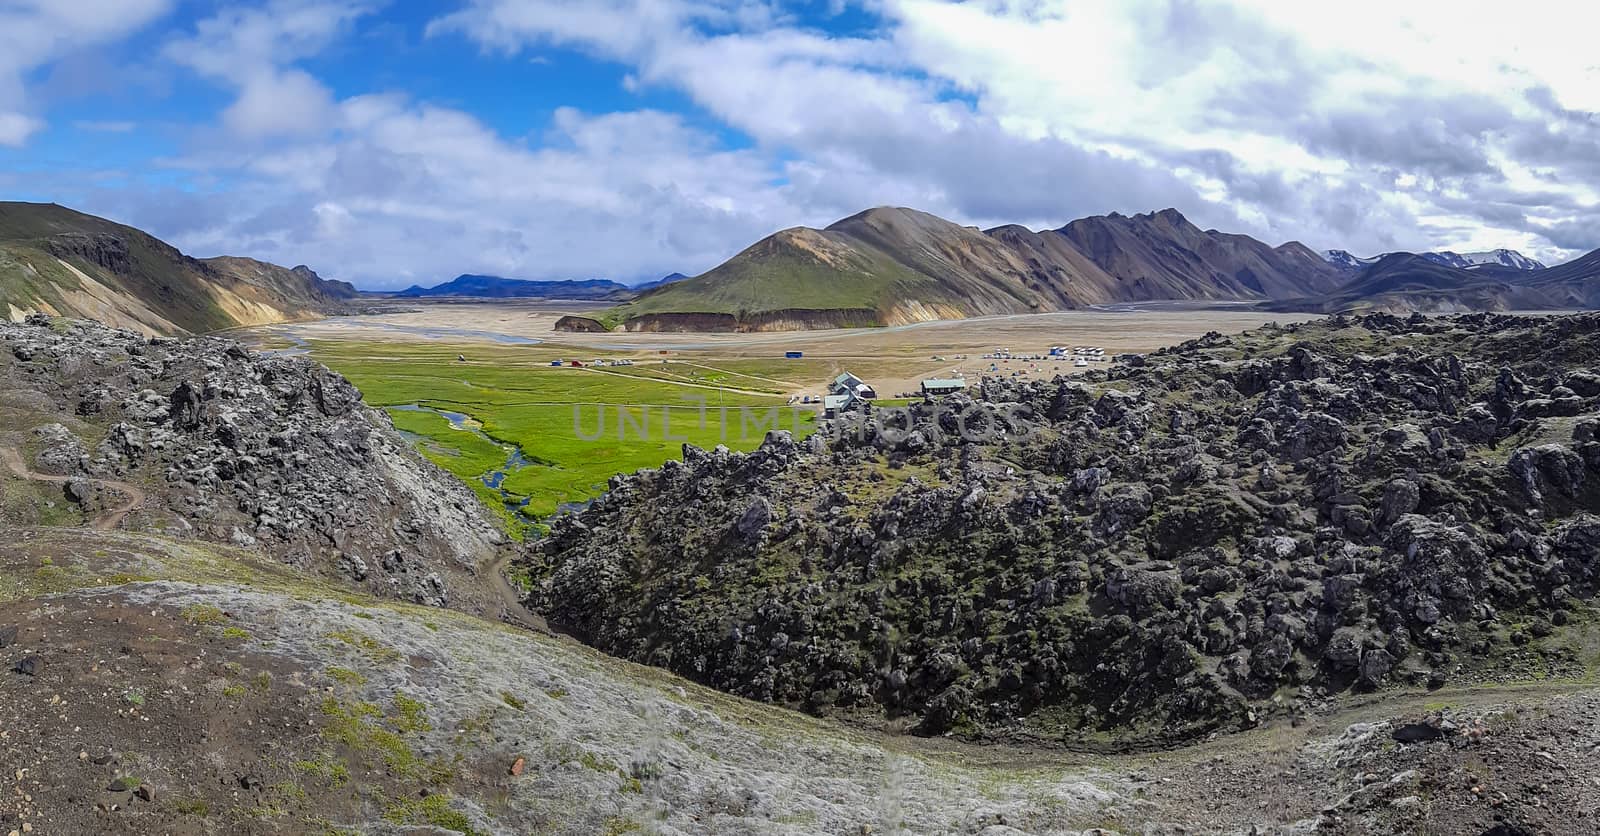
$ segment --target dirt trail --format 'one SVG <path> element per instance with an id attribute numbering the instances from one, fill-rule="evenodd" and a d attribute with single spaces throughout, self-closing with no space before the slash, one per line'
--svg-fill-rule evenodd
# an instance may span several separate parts
<path id="1" fill-rule="evenodd" d="M 502 601 L 503 607 L 500 620 L 548 635 L 554 635 L 545 619 L 525 608 L 521 602 L 521 596 L 505 577 L 504 570 L 512 555 L 506 554 L 494 560 L 484 568 L 483 573 L 491 588 Z"/>
<path id="2" fill-rule="evenodd" d="M 146 495 L 142 490 L 127 483 L 89 478 L 83 479 L 101 489 L 117 492 L 127 497 L 125 502 L 101 513 L 91 523 L 93 529 L 100 531 L 114 531 L 129 513 L 145 501 Z M 65 484 L 73 478 L 36 473 L 30 470 L 17 450 L 13 448 L 0 448 L 0 459 L 18 478 L 55 484 Z"/>

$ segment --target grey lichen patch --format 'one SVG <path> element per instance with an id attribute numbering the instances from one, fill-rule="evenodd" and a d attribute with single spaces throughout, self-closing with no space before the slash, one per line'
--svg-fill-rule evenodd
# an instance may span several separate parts
<path id="1" fill-rule="evenodd" d="M 228 549 L 114 535 L 98 539 L 54 531 L 25 546 L 0 546 L 0 561 L 21 550 L 28 573 L 40 567 L 35 548 L 49 548 L 64 572 L 97 560 L 102 572 L 135 572 L 184 580 L 128 581 L 116 594 L 139 606 L 162 610 L 198 638 L 280 659 L 309 674 L 312 747 L 288 761 L 304 790 L 350 792 L 370 819 L 338 825 L 353 830 L 462 824 L 447 811 L 463 814 L 469 831 L 591 834 L 650 822 L 690 833 L 709 815 L 747 833 L 857 832 L 863 823 L 884 831 L 880 800 L 887 787 L 915 802 L 898 814 L 909 832 L 941 831 L 968 821 L 973 797 L 1025 830 L 1060 829 L 1070 817 L 1127 799 L 1125 780 L 1052 772 L 1014 774 L 913 753 L 894 754 L 873 736 L 782 709 L 759 705 L 688 683 L 668 673 L 604 656 L 588 648 L 450 611 L 344 596 L 287 568 Z M 296 813 L 292 798 L 267 793 L 259 803 L 213 814 L 280 826 Z M 229 660 L 217 689 L 233 704 L 276 684 Z M 449 798 L 422 808 L 410 801 L 437 796 Z M 508 774 L 517 758 L 526 759 L 519 775 Z M 221 638 L 231 627 L 250 638 Z M 76 595 L 103 594 L 80 586 Z"/>
<path id="2" fill-rule="evenodd" d="M 327 676 L 316 709 L 326 752 L 303 768 L 309 780 L 348 780 L 348 787 L 387 800 L 374 813 L 392 823 L 444 825 L 427 817 L 434 812 L 472 830 L 588 834 L 650 821 L 693 833 L 700 818 L 713 814 L 763 833 L 850 832 L 885 821 L 879 802 L 886 788 L 916 801 L 897 813 L 908 832 L 938 831 L 968 820 L 974 797 L 1024 830 L 1045 831 L 1125 798 L 1122 780 L 1079 775 L 1065 782 L 1059 770 L 1017 775 L 913 754 L 892 754 L 868 735 L 784 710 L 755 704 L 692 685 L 668 674 L 599 655 L 586 648 L 448 612 L 427 611 L 437 630 L 407 612 L 317 596 L 286 596 L 234 589 L 147 583 L 128 593 L 153 606 L 215 605 L 270 652 L 292 657 Z M 474 789 L 502 782 L 518 757 L 526 764 L 501 792 Z M 449 797 L 426 808 L 411 803 L 415 797 Z"/>

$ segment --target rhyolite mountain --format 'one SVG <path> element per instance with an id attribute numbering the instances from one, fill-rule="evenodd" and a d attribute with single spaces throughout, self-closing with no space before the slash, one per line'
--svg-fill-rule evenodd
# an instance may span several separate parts
<path id="1" fill-rule="evenodd" d="M 170 335 L 314 318 L 339 308 L 359 295 L 348 283 L 324 280 L 307 266 L 288 268 L 247 258 L 227 257 L 196 259 L 138 229 L 56 205 L 0 201 L 0 315 L 14 322 L 33 312 L 86 317 L 149 334 Z"/>
<path id="2" fill-rule="evenodd" d="M 597 316 L 596 325 L 634 330 L 772 330 L 815 327 L 892 325 L 936 319 L 1077 309 L 1098 304 L 1163 300 L 1258 301 L 1314 296 L 1335 290 L 1348 276 L 1295 241 L 1275 248 L 1245 236 L 1198 229 L 1175 209 L 1130 216 L 1114 214 L 1075 221 L 1059 229 L 1037 232 L 1012 224 L 981 231 L 909 208 L 876 208 L 853 215 L 822 230 L 798 227 L 775 233 L 701 276 L 657 288 Z"/>
<path id="3" fill-rule="evenodd" d="M 1154 213 L 1125 216 L 1116 213 L 1077 220 L 1056 231 L 1118 281 L 1123 297 L 1108 301 L 1138 301 L 1163 299 L 1248 300 L 1289 298 L 1334 290 L 1345 278 L 1312 250 L 1295 241 L 1274 248 L 1248 236 L 1200 230 L 1173 208 Z"/>
<path id="4" fill-rule="evenodd" d="M 633 291 L 625 285 L 605 279 L 539 281 L 514 279 L 485 275 L 463 274 L 450 281 L 428 288 L 413 286 L 399 292 L 397 296 L 407 298 L 440 297 L 509 298 L 536 298 L 582 300 L 611 300 L 629 297 Z"/>

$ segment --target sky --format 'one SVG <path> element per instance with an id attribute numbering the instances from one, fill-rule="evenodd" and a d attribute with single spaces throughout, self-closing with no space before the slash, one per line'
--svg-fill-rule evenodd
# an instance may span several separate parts
<path id="1" fill-rule="evenodd" d="M 824 225 L 874 205 L 912 206 L 965 224 L 1057 227 L 1078 216 L 1176 207 L 1200 226 L 1358 253 L 1509 247 L 1554 264 L 1600 246 L 1600 53 L 1591 46 L 1600 10 L 1569 2 L 1178 0 L 497 0 L 0 0 L 0 199 L 52 201 L 143 228 L 193 255 L 247 255 L 384 290 L 479 272 L 527 279 L 610 278 L 626 283 L 706 270 L 781 227 Z"/>

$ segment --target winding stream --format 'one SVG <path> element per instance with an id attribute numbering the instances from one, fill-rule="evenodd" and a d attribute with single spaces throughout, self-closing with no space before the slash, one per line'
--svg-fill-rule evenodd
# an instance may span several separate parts
<path id="1" fill-rule="evenodd" d="M 288 328 L 282 326 L 267 329 L 270 333 L 287 341 L 291 344 L 291 348 L 271 349 L 257 349 L 261 354 L 283 356 L 305 356 L 310 354 L 311 345 L 307 340 Z"/>
<path id="2" fill-rule="evenodd" d="M 431 413 L 445 418 L 454 429 L 471 433 L 487 442 L 507 451 L 507 459 L 501 467 L 484 475 L 480 479 L 484 486 L 499 493 L 501 500 L 508 509 L 521 512 L 532 500 L 528 498 L 518 498 L 508 492 L 503 486 L 505 479 L 514 472 L 536 463 L 526 458 L 518 446 L 499 441 L 486 434 L 471 416 L 461 413 L 427 407 L 417 404 L 387 407 L 396 411 Z M 404 434 L 413 441 L 427 441 L 425 437 L 410 433 Z"/>

